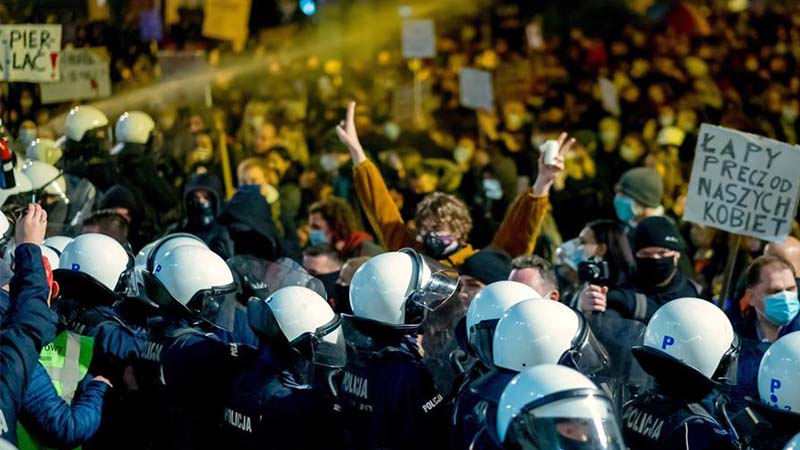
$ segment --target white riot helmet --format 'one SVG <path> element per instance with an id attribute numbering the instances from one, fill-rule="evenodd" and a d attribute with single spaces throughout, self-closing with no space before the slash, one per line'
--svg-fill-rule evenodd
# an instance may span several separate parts
<path id="1" fill-rule="evenodd" d="M 584 375 L 573 369 L 563 366 L 546 364 L 527 369 L 515 376 L 505 388 L 499 400 L 496 423 L 497 440 L 510 448 L 539 449 L 561 449 L 566 450 L 587 448 L 609 450 L 625 450 L 620 429 L 616 421 L 611 400 Z"/>
<path id="2" fill-rule="evenodd" d="M 651 319 L 646 329 L 643 344 L 632 349 L 634 355 L 644 370 L 657 378 L 673 380 L 677 382 L 686 383 L 686 387 L 704 388 L 721 381 L 734 381 L 739 348 L 739 341 L 727 316 L 717 307 L 708 301 L 697 298 L 680 298 L 669 302 L 658 309 Z"/>
<path id="3" fill-rule="evenodd" d="M 33 190 L 32 184 L 28 177 L 23 174 L 21 168 L 14 168 L 14 174 L 16 182 L 16 186 L 9 189 L 0 189 L 0 206 L 5 205 L 9 198 L 18 194 L 29 193 Z M 33 200 L 32 196 L 25 201 L 25 205 L 20 206 L 25 206 Z"/>
<path id="4" fill-rule="evenodd" d="M 549 300 L 526 300 L 511 306 L 503 315 L 497 324 L 494 335 L 493 354 L 494 366 L 519 372 L 527 368 L 543 364 L 559 364 L 574 368 L 584 374 L 590 375 L 599 371 L 608 365 L 609 357 L 605 349 L 595 338 L 590 328 L 581 314 L 561 303 Z"/>
<path id="5" fill-rule="evenodd" d="M 43 191 L 44 194 L 58 197 L 68 203 L 66 191 L 66 182 L 61 171 L 54 166 L 40 161 L 26 161 L 23 165 L 22 170 L 31 182 L 33 190 L 38 191 Z"/>
<path id="6" fill-rule="evenodd" d="M 110 304 L 119 299 L 115 292 L 122 287 L 125 272 L 131 265 L 131 256 L 118 241 L 106 235 L 97 233 L 89 233 L 77 237 L 65 247 L 60 256 L 58 269 L 54 271 L 54 277 L 61 287 L 61 292 L 66 296 L 74 298 L 84 299 L 103 304 Z M 90 288 L 95 292 L 86 292 Z"/>
<path id="7" fill-rule="evenodd" d="M 770 346 L 761 361 L 758 374 L 758 390 L 760 399 L 763 404 L 780 411 L 798 414 L 800 410 L 800 380 L 798 376 L 800 369 L 800 332 L 794 332 L 781 337 Z"/>
<path id="8" fill-rule="evenodd" d="M 146 259 L 145 268 L 152 273 L 155 271 L 159 261 L 164 256 L 171 250 L 178 247 L 186 245 L 208 249 L 207 244 L 201 239 L 193 234 L 185 233 L 173 233 L 158 240 L 150 249 L 147 254 Z"/>
<path id="9" fill-rule="evenodd" d="M 155 121 L 147 114 L 140 111 L 130 111 L 122 114 L 118 120 L 115 127 L 115 135 L 117 144 L 110 150 L 112 155 L 119 153 L 123 148 L 125 143 L 140 144 L 147 144 L 155 128 Z"/>
<path id="10" fill-rule="evenodd" d="M 399 330 L 410 331 L 417 329 L 424 319 L 425 313 L 436 309 L 453 296 L 458 288 L 458 275 L 455 270 L 443 266 L 437 262 L 410 249 L 401 249 L 400 251 L 383 253 L 370 259 L 356 271 L 351 282 L 350 299 L 354 317 L 358 320 L 376 322 Z"/>
<path id="11" fill-rule="evenodd" d="M 513 281 L 499 281 L 490 284 L 481 290 L 470 303 L 466 317 L 467 340 L 471 349 L 475 354 L 487 367 L 491 367 L 493 362 L 492 351 L 495 328 L 499 319 L 508 308 L 523 300 L 542 299 L 542 295 L 527 285 Z"/>
<path id="12" fill-rule="evenodd" d="M 149 293 L 150 299 L 161 306 L 189 314 L 192 319 L 197 319 L 226 330 L 232 330 L 236 305 L 236 286 L 232 272 L 222 258 L 209 249 L 192 245 L 184 245 L 172 249 L 161 258 L 156 266 L 152 275 L 159 283 L 155 291 Z M 147 272 L 141 274 L 147 277 Z"/>
<path id="13" fill-rule="evenodd" d="M 146 269 L 148 257 L 153 248 L 160 242 L 157 240 L 147 244 L 139 250 L 135 257 L 135 262 L 134 264 L 136 268 L 141 268 Z"/>
<path id="14" fill-rule="evenodd" d="M 785 445 L 783 450 L 800 450 L 800 433 L 796 435 Z"/>
<path id="15" fill-rule="evenodd" d="M 63 152 L 61 148 L 57 147 L 54 140 L 45 138 L 38 138 L 29 145 L 26 150 L 26 159 L 43 162 L 44 163 L 54 165 L 61 159 Z"/>
<path id="16" fill-rule="evenodd" d="M 65 126 L 65 137 L 72 141 L 79 142 L 83 140 L 88 131 L 109 126 L 109 121 L 105 114 L 97 108 L 89 105 L 81 105 L 71 109 L 67 116 Z"/>
<path id="17" fill-rule="evenodd" d="M 51 268 L 56 267 L 54 268 L 59 268 L 59 259 L 60 261 L 59 255 L 55 250 L 45 245 L 39 245 L 42 255 L 47 259 L 49 263 Z"/>
<path id="18" fill-rule="evenodd" d="M 288 344 L 303 356 L 319 365 L 327 367 L 344 367 L 346 360 L 346 347 L 340 317 L 334 313 L 327 301 L 313 290 L 299 286 L 288 286 L 275 291 L 267 299 L 251 298 L 248 304 L 248 318 L 251 328 L 261 337 L 271 341 L 280 340 Z"/>
<path id="19" fill-rule="evenodd" d="M 74 239 L 69 237 L 68 236 L 53 236 L 49 237 L 44 240 L 44 245 L 56 251 L 60 256 L 68 244 Z"/>

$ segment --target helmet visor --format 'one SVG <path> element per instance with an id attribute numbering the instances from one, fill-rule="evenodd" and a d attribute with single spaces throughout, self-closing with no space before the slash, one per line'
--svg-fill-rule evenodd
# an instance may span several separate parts
<path id="1" fill-rule="evenodd" d="M 471 327 L 469 335 L 469 345 L 479 359 L 488 367 L 493 367 L 493 343 L 494 333 L 499 319 L 482 321 Z"/>
<path id="2" fill-rule="evenodd" d="M 198 318 L 219 328 L 229 331 L 233 330 L 235 317 L 236 305 L 236 285 L 233 283 L 228 285 L 215 287 L 198 292 L 186 305 Z"/>
<path id="3" fill-rule="evenodd" d="M 401 249 L 400 251 L 409 255 L 415 262 L 418 274 L 416 288 L 410 295 L 407 300 L 419 305 L 430 311 L 434 311 L 448 300 L 453 297 L 457 290 L 459 285 L 459 277 L 458 272 L 454 269 L 443 265 L 438 262 L 411 249 Z M 427 279 L 423 276 L 427 273 L 431 274 Z"/>
<path id="4" fill-rule="evenodd" d="M 274 292 L 284 287 L 291 286 L 301 286 L 311 289 L 323 298 L 328 298 L 324 285 L 320 280 L 307 273 L 303 267 L 288 259 L 282 259 L 276 262 L 270 262 L 248 255 L 240 255 L 228 259 L 227 264 L 240 280 L 242 295 L 246 299 L 253 297 L 265 299 Z"/>
<path id="5" fill-rule="evenodd" d="M 505 442 L 526 450 L 547 450 L 551 449 L 572 450 L 625 450 L 619 427 L 615 419 L 611 402 L 605 396 L 594 394 L 578 393 L 587 389 L 558 393 L 535 402 L 534 407 L 524 410 L 510 423 Z M 542 405 L 541 400 L 548 401 Z"/>
<path id="6" fill-rule="evenodd" d="M 337 314 L 332 321 L 312 332 L 300 337 L 291 344 L 304 354 L 304 346 L 310 352 L 312 361 L 315 365 L 333 368 L 340 368 L 345 366 L 347 361 L 346 347 L 344 336 L 342 329 L 342 320 Z"/>
<path id="7" fill-rule="evenodd" d="M 573 347 L 563 354 L 558 363 L 560 365 L 571 367 L 588 376 L 590 376 L 606 368 L 609 364 L 610 358 L 606 349 L 597 339 L 589 327 L 582 321 L 582 330 L 573 345 Z"/>
<path id="8" fill-rule="evenodd" d="M 734 339 L 730 347 L 721 359 L 719 365 L 712 378 L 714 381 L 730 385 L 738 385 L 738 362 L 742 343 L 737 334 L 734 333 Z"/>

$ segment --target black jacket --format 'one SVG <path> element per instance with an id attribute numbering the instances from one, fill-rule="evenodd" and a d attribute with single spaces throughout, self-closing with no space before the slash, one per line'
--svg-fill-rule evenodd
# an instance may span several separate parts
<path id="1" fill-rule="evenodd" d="M 234 243 L 226 227 L 220 225 L 216 219 L 207 225 L 197 224 L 185 218 L 178 227 L 176 231 L 190 233 L 202 239 L 209 247 L 213 251 L 226 260 L 234 255 Z M 205 190 L 210 193 L 214 214 L 219 215 L 223 205 L 222 184 L 217 176 L 208 174 L 195 174 L 188 179 L 184 188 L 183 199 L 183 206 L 185 207 L 192 194 L 198 190 Z"/>
<path id="2" fill-rule="evenodd" d="M 259 191 L 245 187 L 239 189 L 223 210 L 218 220 L 227 229 L 234 244 L 234 254 L 239 255 L 251 255 L 269 261 L 274 261 L 283 255 L 283 248 L 279 240 L 276 228 L 272 218 L 268 203 Z"/>
<path id="3" fill-rule="evenodd" d="M 627 319 L 637 320 L 648 323 L 656 310 L 669 301 L 684 297 L 696 297 L 700 294 L 697 289 L 679 269 L 670 283 L 662 287 L 647 286 L 637 282 L 635 276 L 630 280 L 622 283 L 617 287 L 609 291 L 607 295 L 607 313 L 611 316 L 617 315 Z M 637 314 L 637 294 L 643 294 L 646 299 L 646 309 Z"/>

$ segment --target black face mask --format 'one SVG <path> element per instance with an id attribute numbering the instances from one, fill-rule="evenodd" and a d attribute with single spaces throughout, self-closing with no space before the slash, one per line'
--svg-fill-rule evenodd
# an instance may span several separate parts
<path id="1" fill-rule="evenodd" d="M 326 292 L 329 298 L 335 294 L 336 281 L 338 280 L 339 276 L 339 271 L 338 271 L 327 274 L 321 275 L 315 275 L 323 284 Z"/>
<path id="2" fill-rule="evenodd" d="M 423 237 L 423 246 L 427 255 L 436 259 L 444 259 L 456 252 L 459 247 L 458 243 L 448 236 L 446 237 L 440 236 L 432 232 L 428 232 Z"/>
<path id="3" fill-rule="evenodd" d="M 206 227 L 212 224 L 215 219 L 215 215 L 213 206 L 211 200 L 207 199 L 191 199 L 187 202 L 186 209 L 187 219 L 189 224 L 195 226 Z"/>
<path id="4" fill-rule="evenodd" d="M 676 270 L 674 258 L 670 257 L 664 258 L 646 258 L 636 257 L 637 269 L 637 274 L 638 280 L 649 286 L 653 286 L 661 284 L 668 280 L 674 274 Z"/>

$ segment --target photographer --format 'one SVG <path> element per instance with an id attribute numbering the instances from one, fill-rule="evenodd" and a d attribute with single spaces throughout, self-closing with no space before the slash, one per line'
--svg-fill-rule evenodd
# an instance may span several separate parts
<path id="1" fill-rule="evenodd" d="M 658 308 L 671 300 L 684 297 L 695 297 L 699 294 L 698 290 L 678 268 L 678 263 L 684 244 L 678 232 L 669 220 L 662 217 L 651 217 L 642 221 L 633 231 L 633 248 L 637 269 L 631 279 L 610 290 L 608 286 L 590 285 L 581 293 L 580 305 L 583 312 L 608 312 L 626 319 L 632 319 L 647 323 Z"/>
<path id="2" fill-rule="evenodd" d="M 600 275 L 604 285 L 611 289 L 620 285 L 630 277 L 635 267 L 635 263 L 628 239 L 622 227 L 618 222 L 609 220 L 597 220 L 588 223 L 580 233 L 577 259 L 579 275 L 596 273 Z M 603 261 L 608 265 L 599 270 L 589 270 L 583 269 L 593 262 L 597 265 L 602 265 Z M 585 279 L 581 278 L 580 282 L 592 282 L 592 279 Z"/>

